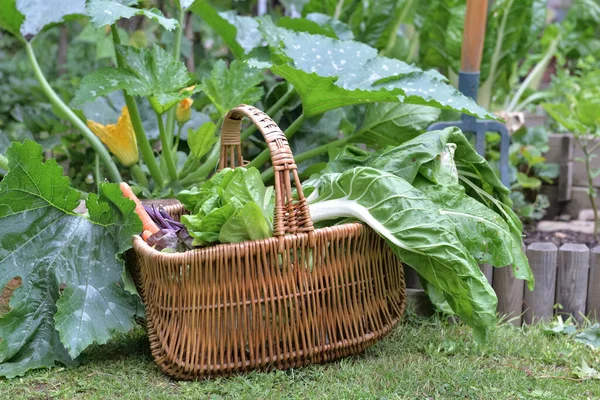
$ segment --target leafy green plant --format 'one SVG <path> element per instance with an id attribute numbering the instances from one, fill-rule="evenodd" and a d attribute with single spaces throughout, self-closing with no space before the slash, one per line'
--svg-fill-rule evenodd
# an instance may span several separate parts
<path id="1" fill-rule="evenodd" d="M 42 147 L 32 141 L 12 144 L 6 153 L 9 171 L 0 184 L 0 288 L 13 278 L 20 277 L 22 282 L 10 298 L 10 311 L 0 317 L 0 374 L 9 377 L 20 375 L 32 368 L 51 367 L 57 361 L 70 366 L 79 354 L 92 343 L 104 343 L 117 331 L 126 332 L 133 328 L 139 305 L 133 282 L 121 279 L 125 276 L 124 263 L 118 256 L 131 247 L 131 236 L 141 231 L 141 224 L 134 212 L 135 203 L 123 198 L 117 184 L 101 184 L 99 194 L 90 194 L 85 202 L 88 212 L 84 215 L 76 214 L 74 210 L 79 206 L 80 193 L 69 187 L 69 181 L 54 160 L 42 161 Z"/>

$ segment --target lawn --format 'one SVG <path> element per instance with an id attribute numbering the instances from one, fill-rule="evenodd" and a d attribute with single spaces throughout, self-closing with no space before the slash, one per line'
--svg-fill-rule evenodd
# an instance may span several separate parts
<path id="1" fill-rule="evenodd" d="M 348 398 L 417 399 L 594 399 L 600 398 L 600 380 L 589 377 L 584 364 L 600 369 L 600 353 L 574 341 L 571 336 L 546 334 L 547 326 L 516 328 L 507 324 L 500 325 L 485 346 L 474 345 L 469 328 L 432 319 L 421 319 L 409 313 L 391 334 L 363 354 L 332 363 L 292 370 L 245 374 L 229 378 L 190 382 L 176 382 L 164 376 L 153 362 L 144 331 L 140 329 L 119 337 L 106 345 L 93 347 L 83 355 L 82 365 L 74 369 L 59 368 L 36 371 L 10 381 L 0 380 L 0 399 L 130 399 L 269 398 L 302 399 L 309 398 L 344 399 Z"/>

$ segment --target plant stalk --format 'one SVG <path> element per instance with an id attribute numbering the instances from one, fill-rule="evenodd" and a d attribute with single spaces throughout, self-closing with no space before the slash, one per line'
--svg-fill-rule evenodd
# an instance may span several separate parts
<path id="1" fill-rule="evenodd" d="M 159 130 L 160 138 L 162 146 L 162 151 L 169 175 L 171 181 L 173 182 L 177 181 L 177 173 L 171 147 L 172 145 L 171 141 L 168 139 L 163 120 L 161 114 L 156 113 Z"/>
<path id="2" fill-rule="evenodd" d="M 95 154 L 94 171 L 94 176 L 96 183 L 98 194 L 100 191 L 100 186 L 102 179 L 102 174 L 101 176 L 99 157 L 97 153 Z"/>
<path id="3" fill-rule="evenodd" d="M 148 182 L 146 176 L 140 167 L 139 164 L 135 164 L 129 168 L 132 176 L 137 183 L 147 188 L 148 186 Z"/>
<path id="4" fill-rule="evenodd" d="M 175 2 L 178 6 L 177 5 L 178 19 L 178 26 L 175 32 L 175 40 L 173 50 L 173 55 L 176 60 L 180 61 L 181 46 L 185 16 L 185 12 L 180 5 L 180 2 Z M 173 107 L 167 111 L 166 130 L 167 136 L 171 142 L 173 138 L 175 126 L 175 119 L 176 107 Z"/>
<path id="5" fill-rule="evenodd" d="M 59 112 L 61 117 L 67 120 L 77 128 L 99 156 L 105 166 L 110 177 L 115 182 L 120 182 L 122 179 L 118 169 L 111 156 L 101 141 L 74 112 L 70 107 L 66 105 L 49 84 L 40 68 L 32 47 L 29 42 L 24 41 L 26 52 L 33 69 L 35 75 L 44 93 L 51 103 Z"/>
<path id="6" fill-rule="evenodd" d="M 0 168 L 6 170 L 4 171 L 8 171 L 8 159 L 4 156 L 0 154 Z"/>
<path id="7" fill-rule="evenodd" d="M 305 118 L 303 113 L 284 131 L 286 138 L 290 139 L 299 129 L 302 125 Z M 248 167 L 254 167 L 258 168 L 264 164 L 265 162 L 269 160 L 270 154 L 268 149 L 265 149 L 249 163 Z"/>
<path id="8" fill-rule="evenodd" d="M 534 80 L 539 80 L 539 76 L 543 74 L 551 60 L 554 56 L 558 48 L 559 38 L 557 38 L 553 41 L 552 41 L 548 49 L 542 58 L 535 66 L 527 76 L 525 80 L 521 84 L 505 110 L 509 112 L 514 111 L 517 106 L 519 100 L 522 96 L 526 89 L 531 86 Z"/>
<path id="9" fill-rule="evenodd" d="M 490 64 L 490 69 L 488 77 L 481 87 L 478 96 L 478 102 L 483 108 L 489 109 L 491 104 L 492 90 L 495 79 L 496 71 L 501 57 L 503 40 L 509 14 L 515 0 L 509 0 L 509 1 L 505 8 L 505 12 L 502 18 L 499 26 L 495 45 Z"/>
<path id="10" fill-rule="evenodd" d="M 327 152 L 330 148 L 343 146 L 352 140 L 354 135 L 341 139 L 336 140 L 332 142 L 322 145 L 297 155 L 294 158 L 297 164 L 298 164 L 309 159 L 323 154 Z M 260 175 L 265 182 L 273 178 L 274 174 L 273 168 L 270 167 L 265 171 Z"/>
<path id="11" fill-rule="evenodd" d="M 164 179 L 155 158 L 154 153 L 144 130 L 140 115 L 134 98 L 123 91 L 125 101 L 127 106 L 138 145 L 141 151 L 144 162 L 148 168 L 150 174 L 158 187 L 163 188 L 165 184 Z M 117 29 L 115 25 L 111 25 L 111 31 L 114 44 L 120 44 L 120 40 Z M 124 62 L 120 54 L 117 51 L 117 65 L 123 68 Z"/>
<path id="12" fill-rule="evenodd" d="M 389 56 L 395 45 L 397 40 L 397 33 L 402 23 L 406 17 L 408 13 L 413 6 L 414 0 L 408 0 L 404 3 L 403 7 L 394 23 L 392 30 L 390 31 L 389 35 L 385 49 L 381 53 L 382 56 Z M 401 4 L 400 2 L 396 4 Z"/>

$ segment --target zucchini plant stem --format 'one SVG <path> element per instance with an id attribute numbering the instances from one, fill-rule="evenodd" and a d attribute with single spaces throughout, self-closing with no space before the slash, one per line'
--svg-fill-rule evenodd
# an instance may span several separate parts
<path id="1" fill-rule="evenodd" d="M 177 181 L 177 173 L 171 147 L 172 143 L 167 136 L 163 120 L 162 115 L 158 113 L 156 113 L 159 130 L 159 133 L 162 146 L 162 151 L 171 182 Z"/>
<path id="2" fill-rule="evenodd" d="M 99 157 L 97 153 L 95 154 L 94 167 L 94 176 L 96 183 L 97 189 L 98 194 L 100 190 L 100 186 L 102 179 L 102 174 L 101 176 Z"/>
<path id="3" fill-rule="evenodd" d="M 5 169 L 3 170 L 8 171 L 8 159 L 2 155 L 0 153 L 0 168 Z"/>
<path id="4" fill-rule="evenodd" d="M 353 137 L 351 136 L 345 138 L 339 139 L 334 141 L 317 147 L 297 155 L 294 158 L 297 164 L 298 164 L 309 159 L 326 153 L 330 148 L 342 146 L 352 141 Z M 261 174 L 262 179 L 266 182 L 272 179 L 274 175 L 273 167 L 270 167 Z"/>
<path id="5" fill-rule="evenodd" d="M 178 25 L 175 31 L 175 39 L 173 49 L 173 55 L 176 60 L 180 60 L 181 47 L 183 28 L 185 17 L 185 12 L 180 5 L 177 7 L 178 17 Z M 175 126 L 175 121 L 176 107 L 172 107 L 167 113 L 166 128 L 167 137 L 172 143 L 173 139 Z M 180 2 L 175 2 L 175 4 L 180 4 Z"/>
<path id="6" fill-rule="evenodd" d="M 211 151 L 205 162 L 194 172 L 182 178 L 181 183 L 185 186 L 195 184 L 201 179 L 210 173 L 210 171 L 214 169 L 218 161 L 220 154 L 218 150 L 220 143 L 218 142 Z M 266 111 L 267 115 L 271 116 L 278 112 L 289 100 L 294 93 L 294 89 L 291 85 L 287 92 L 272 106 Z M 248 139 L 257 129 L 255 125 L 251 124 L 248 128 L 241 133 L 241 141 Z M 217 129 L 220 129 L 222 118 L 216 123 Z"/>
<path id="7" fill-rule="evenodd" d="M 111 179 L 115 182 L 121 182 L 122 179 L 118 169 L 111 156 L 101 141 L 88 127 L 58 95 L 49 84 L 40 68 L 31 44 L 27 41 L 23 41 L 29 61 L 32 66 L 35 75 L 40 85 L 42 90 L 51 103 L 60 112 L 59 116 L 67 120 L 82 133 L 83 137 L 87 140 L 95 151 L 99 156 L 107 171 Z"/>
<path id="8" fill-rule="evenodd" d="M 286 138 L 291 138 L 299 129 L 302 125 L 305 119 L 304 113 L 302 114 L 284 131 Z M 249 163 L 248 167 L 254 167 L 258 168 L 264 164 L 270 158 L 269 150 L 265 149 Z"/>
<path id="9" fill-rule="evenodd" d="M 130 116 L 132 124 L 138 145 L 142 154 L 142 157 L 152 177 L 159 188 L 163 188 L 165 184 L 162 174 L 154 156 L 154 153 L 144 130 L 135 99 L 124 91 L 123 92 L 125 100 Z M 115 25 L 111 25 L 111 31 L 114 44 L 120 44 L 120 40 L 117 29 Z M 124 62 L 120 54 L 116 52 L 117 64 L 119 67 L 123 67 Z"/>
<path id="10" fill-rule="evenodd" d="M 132 176 L 138 184 L 139 184 L 147 188 L 148 186 L 148 182 L 146 176 L 140 167 L 139 164 L 135 164 L 129 168 Z"/>

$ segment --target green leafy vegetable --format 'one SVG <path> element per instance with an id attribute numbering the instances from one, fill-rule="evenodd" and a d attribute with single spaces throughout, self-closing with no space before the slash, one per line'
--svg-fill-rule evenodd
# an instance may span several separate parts
<path id="1" fill-rule="evenodd" d="M 261 99 L 264 91 L 261 87 L 257 87 L 263 80 L 262 71 L 250 67 L 244 62 L 235 60 L 230 64 L 228 69 L 225 61 L 219 60 L 214 65 L 210 77 L 204 78 L 201 85 L 202 89 L 217 109 L 221 115 L 240 104 L 252 104 Z"/>
<path id="2" fill-rule="evenodd" d="M 177 197 L 192 214 L 182 216 L 182 221 L 194 239 L 192 245 L 197 246 L 203 246 L 216 242 L 227 243 L 261 239 L 272 237 L 272 222 L 274 210 L 273 187 L 265 188 L 257 168 L 225 169 L 216 174 L 199 189 L 180 192 Z"/>
<path id="3" fill-rule="evenodd" d="M 90 18 L 93 25 L 98 28 L 107 25 L 111 25 L 123 18 L 128 19 L 138 15 L 142 15 L 155 20 L 167 30 L 172 30 L 178 27 L 177 20 L 164 17 L 161 11 L 155 8 L 149 10 L 145 9 L 138 9 L 130 6 L 138 4 L 139 0 L 88 0 L 85 9 Z M 68 2 L 61 1 L 67 5 Z"/>
<path id="4" fill-rule="evenodd" d="M 528 281 L 530 288 L 533 288 L 534 279 L 527 261 L 521 250 L 522 226 L 518 217 L 513 211 L 508 189 L 504 187 L 485 159 L 478 155 L 461 131 L 455 128 L 449 128 L 444 130 L 427 132 L 398 146 L 372 153 L 365 153 L 349 148 L 344 149 L 328 165 L 324 172 L 341 172 L 360 166 L 368 166 L 400 177 L 419 188 L 456 226 L 457 236 L 474 257 L 481 262 L 490 262 L 493 266 L 501 267 L 512 264 L 515 277 Z M 443 162 L 444 157 L 448 157 L 449 145 L 455 148 L 452 162 Z M 455 175 L 458 180 L 449 179 L 447 175 Z M 445 173 L 445 178 L 439 175 Z"/>
<path id="5" fill-rule="evenodd" d="M 0 184 L 0 287 L 4 287 L 9 280 L 20 276 L 23 285 L 16 289 L 10 300 L 11 310 L 0 317 L 0 375 L 11 377 L 24 374 L 29 369 L 52 366 L 57 361 L 68 364 L 92 343 L 105 343 L 113 332 L 126 332 L 132 328 L 137 309 L 137 299 L 127 291 L 133 288 L 123 284 L 124 263 L 118 257 L 131 246 L 131 236 L 141 231 L 141 223 L 134 211 L 135 203 L 123 198 L 117 184 L 103 184 L 99 196 L 90 193 L 86 203 L 89 212 L 87 217 L 73 213 L 79 202 L 79 193 L 69 187 L 69 179 L 62 176 L 61 169 L 53 159 L 42 163 L 42 148 L 34 142 L 27 141 L 23 144 L 14 142 L 7 152 L 10 171 Z"/>
<path id="6" fill-rule="evenodd" d="M 398 176 L 367 167 L 358 167 L 342 173 L 329 173 L 307 184 L 315 188 L 309 199 L 311 216 L 314 222 L 345 217 L 356 218 L 367 224 L 383 237 L 402 261 L 412 266 L 428 282 L 441 290 L 452 309 L 467 323 L 473 327 L 476 339 L 485 340 L 488 331 L 495 325 L 497 300 L 495 294 L 480 270 L 476 261 L 456 236 L 453 222 L 445 215 L 439 212 L 437 206 L 420 191 Z"/>
<path id="7" fill-rule="evenodd" d="M 268 41 L 271 49 L 273 64 L 270 69 L 292 84 L 302 99 L 304 113 L 306 117 L 323 113 L 328 110 L 353 104 L 377 102 L 400 102 L 433 106 L 446 109 L 451 109 L 482 117 L 489 117 L 490 114 L 452 87 L 445 83 L 445 78 L 435 71 L 424 71 L 398 60 L 377 56 L 377 50 L 364 44 L 350 41 L 340 41 L 327 37 L 300 32 L 292 32 L 275 26 L 270 19 L 264 17 L 261 21 L 261 31 Z"/>
<path id="8" fill-rule="evenodd" d="M 74 107 L 108 94 L 116 90 L 127 90 L 128 94 L 136 96 L 148 96 L 152 106 L 157 112 L 162 113 L 183 99 L 198 91 L 200 87 L 180 92 L 193 81 L 184 64 L 155 44 L 151 49 L 138 49 L 128 46 L 117 46 L 116 51 L 123 57 L 125 68 L 103 68 L 95 71 L 85 76 L 72 102 Z"/>

